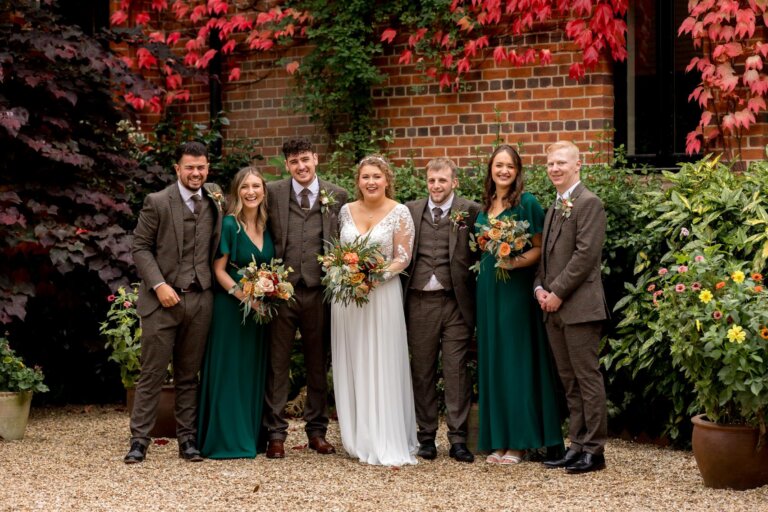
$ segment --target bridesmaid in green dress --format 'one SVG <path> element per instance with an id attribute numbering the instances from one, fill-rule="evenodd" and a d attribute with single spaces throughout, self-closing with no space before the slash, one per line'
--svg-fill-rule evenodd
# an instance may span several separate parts
<path id="1" fill-rule="evenodd" d="M 201 454 L 205 457 L 218 459 L 235 458 L 254 458 L 262 443 L 259 441 L 265 386 L 268 342 L 265 326 L 258 325 L 250 315 L 243 324 L 240 300 L 244 296 L 236 284 L 240 277 L 236 271 L 254 259 L 259 263 L 270 262 L 274 254 L 273 242 L 266 228 L 267 212 L 266 185 L 262 176 L 256 168 L 246 167 L 238 172 L 232 182 L 228 212 L 222 222 L 222 233 L 218 256 L 213 265 L 216 280 L 220 286 L 215 293 L 213 316 L 201 376 L 199 411 L 198 441 Z"/>
<path id="2" fill-rule="evenodd" d="M 510 259 L 503 264 L 511 278 L 506 281 L 497 281 L 494 256 L 483 252 L 477 286 L 477 326 L 479 393 L 479 427 L 478 450 L 492 451 L 486 460 L 490 463 L 515 464 L 521 461 L 525 450 L 546 447 L 561 449 L 563 445 L 556 391 L 556 374 L 551 360 L 540 309 L 536 303 L 533 292 L 534 273 L 541 254 L 542 231 L 545 212 L 532 194 L 524 191 L 522 162 L 516 150 L 508 145 L 501 145 L 491 156 L 486 177 L 483 210 L 477 217 L 476 226 L 487 225 L 489 217 L 506 218 L 529 221 L 532 246 L 518 258 Z"/>

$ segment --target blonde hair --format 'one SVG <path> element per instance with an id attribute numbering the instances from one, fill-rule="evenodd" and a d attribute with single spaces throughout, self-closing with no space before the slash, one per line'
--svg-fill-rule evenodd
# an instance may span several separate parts
<path id="1" fill-rule="evenodd" d="M 358 200 L 362 200 L 363 196 L 359 186 L 359 180 L 362 167 L 369 165 L 378 168 L 385 176 L 387 183 L 385 190 L 385 196 L 390 199 L 394 199 L 395 195 L 394 190 L 394 174 L 389 164 L 382 156 L 373 154 L 365 157 L 359 162 L 357 169 L 355 183 L 356 181 L 356 197 Z"/>
<path id="2" fill-rule="evenodd" d="M 549 145 L 545 150 L 545 154 L 549 155 L 554 152 L 560 150 L 566 150 L 570 152 L 574 157 L 575 155 L 576 160 L 580 160 L 580 153 L 579 149 L 573 142 L 567 141 L 559 141 Z"/>
<path id="3" fill-rule="evenodd" d="M 243 205 L 239 194 L 239 190 L 246 178 L 251 175 L 255 176 L 260 179 L 263 189 L 263 198 L 257 209 L 256 222 L 256 226 L 262 231 L 266 228 L 267 218 L 267 196 L 266 183 L 260 171 L 254 167 L 249 166 L 239 170 L 237 174 L 233 178 L 230 189 L 230 196 L 229 207 L 227 213 L 235 217 L 238 224 L 238 233 L 241 226 L 246 226 L 245 219 L 243 212 Z"/>

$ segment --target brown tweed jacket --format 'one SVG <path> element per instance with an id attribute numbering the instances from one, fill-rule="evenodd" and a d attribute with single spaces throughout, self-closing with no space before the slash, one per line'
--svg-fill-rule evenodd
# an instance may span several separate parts
<path id="1" fill-rule="evenodd" d="M 602 249 L 605 236 L 606 218 L 604 208 L 599 198 L 580 183 L 570 196 L 573 206 L 568 217 L 552 206 L 548 209 L 544 224 L 542 255 L 539 264 L 533 288 L 540 286 L 547 290 L 555 293 L 564 302 L 558 311 L 564 323 L 569 324 L 606 320 L 609 315 L 601 279 L 601 265 Z"/>

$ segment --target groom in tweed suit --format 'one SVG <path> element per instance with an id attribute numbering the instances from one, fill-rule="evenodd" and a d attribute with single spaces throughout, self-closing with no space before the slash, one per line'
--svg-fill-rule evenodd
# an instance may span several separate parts
<path id="1" fill-rule="evenodd" d="M 469 237 L 481 206 L 454 194 L 458 185 L 457 168 L 454 162 L 446 158 L 438 158 L 428 162 L 426 174 L 429 197 L 407 203 L 415 224 L 415 237 L 412 260 L 402 278 L 406 299 L 406 316 L 408 327 L 408 342 L 411 354 L 411 368 L 420 447 L 418 453 L 421 458 L 431 460 L 437 457 L 435 440 L 438 424 L 437 372 L 439 352 L 442 356 L 448 436 L 451 447 L 448 455 L 461 462 L 474 462 L 474 456 L 467 448 L 467 423 L 471 402 L 471 384 L 467 369 L 467 351 L 474 331 L 475 317 L 475 276 L 468 268 L 476 261 L 469 249 Z"/>
<path id="2" fill-rule="evenodd" d="M 568 473 L 585 473 L 605 468 L 604 450 L 607 434 L 606 399 L 603 378 L 599 366 L 598 351 L 603 322 L 608 318 L 608 310 L 601 281 L 601 256 L 605 235 L 606 217 L 602 202 L 580 182 L 580 162 L 578 148 L 571 142 L 558 142 L 547 147 L 547 173 L 557 191 L 556 204 L 547 211 L 544 226 L 543 249 L 534 285 L 535 295 L 543 311 L 548 337 L 565 392 L 570 416 L 569 434 L 570 446 L 562 458 L 543 462 L 549 468 L 565 468 Z"/>
<path id="3" fill-rule="evenodd" d="M 321 454 L 335 453 L 335 449 L 325 438 L 328 422 L 327 409 L 328 310 L 323 301 L 322 272 L 317 256 L 323 253 L 325 243 L 338 236 L 338 216 L 341 206 L 348 201 L 346 191 L 317 177 L 316 172 L 318 157 L 308 139 L 292 139 L 283 144 L 286 168 L 292 177 L 267 184 L 269 227 L 274 240 L 276 258 L 283 258 L 285 265 L 294 268 L 288 278 L 295 288 L 295 302 L 281 306 L 275 319 L 270 323 L 271 345 L 271 363 L 268 368 L 264 425 L 268 433 L 267 458 L 285 458 L 284 442 L 287 436 L 288 423 L 283 415 L 290 388 L 289 372 L 291 352 L 297 328 L 301 331 L 307 378 L 307 394 L 304 410 L 305 430 L 307 434 L 310 448 Z"/>
<path id="4" fill-rule="evenodd" d="M 137 311 L 141 318 L 141 372 L 136 388 L 134 405 L 131 415 L 131 447 L 123 462 L 131 464 L 143 461 L 150 440 L 149 433 L 156 420 L 159 395 L 171 360 L 173 364 L 176 397 L 175 412 L 180 457 L 190 461 L 202 461 L 196 444 L 198 374 L 205 350 L 213 303 L 211 264 L 216 252 L 221 231 L 220 192 L 218 186 L 204 187 L 208 173 L 207 147 L 198 142 L 186 142 L 178 148 L 175 169 L 179 181 L 159 192 L 151 194 L 146 198 L 134 232 L 133 255 L 137 270 L 142 280 L 138 294 Z"/>

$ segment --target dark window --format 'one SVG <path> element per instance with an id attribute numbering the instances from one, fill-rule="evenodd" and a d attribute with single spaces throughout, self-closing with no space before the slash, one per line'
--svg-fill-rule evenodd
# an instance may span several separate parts
<path id="1" fill-rule="evenodd" d="M 628 61 L 616 65 L 614 78 L 616 99 L 615 110 L 616 144 L 624 144 L 631 161 L 638 164 L 647 164 L 658 167 L 670 167 L 679 162 L 690 159 L 685 153 L 686 134 L 696 127 L 701 112 L 697 104 L 688 102 L 688 96 L 698 84 L 700 79 L 696 72 L 686 73 L 685 69 L 693 56 L 697 54 L 688 35 L 678 38 L 677 29 L 687 15 L 687 0 L 638 0 L 630 3 L 628 15 Z"/>
<path id="2" fill-rule="evenodd" d="M 59 0 L 58 5 L 58 12 L 68 23 L 77 25 L 82 29 L 85 34 L 92 36 L 96 35 L 100 32 L 102 28 L 107 28 L 109 24 L 109 0 Z"/>

